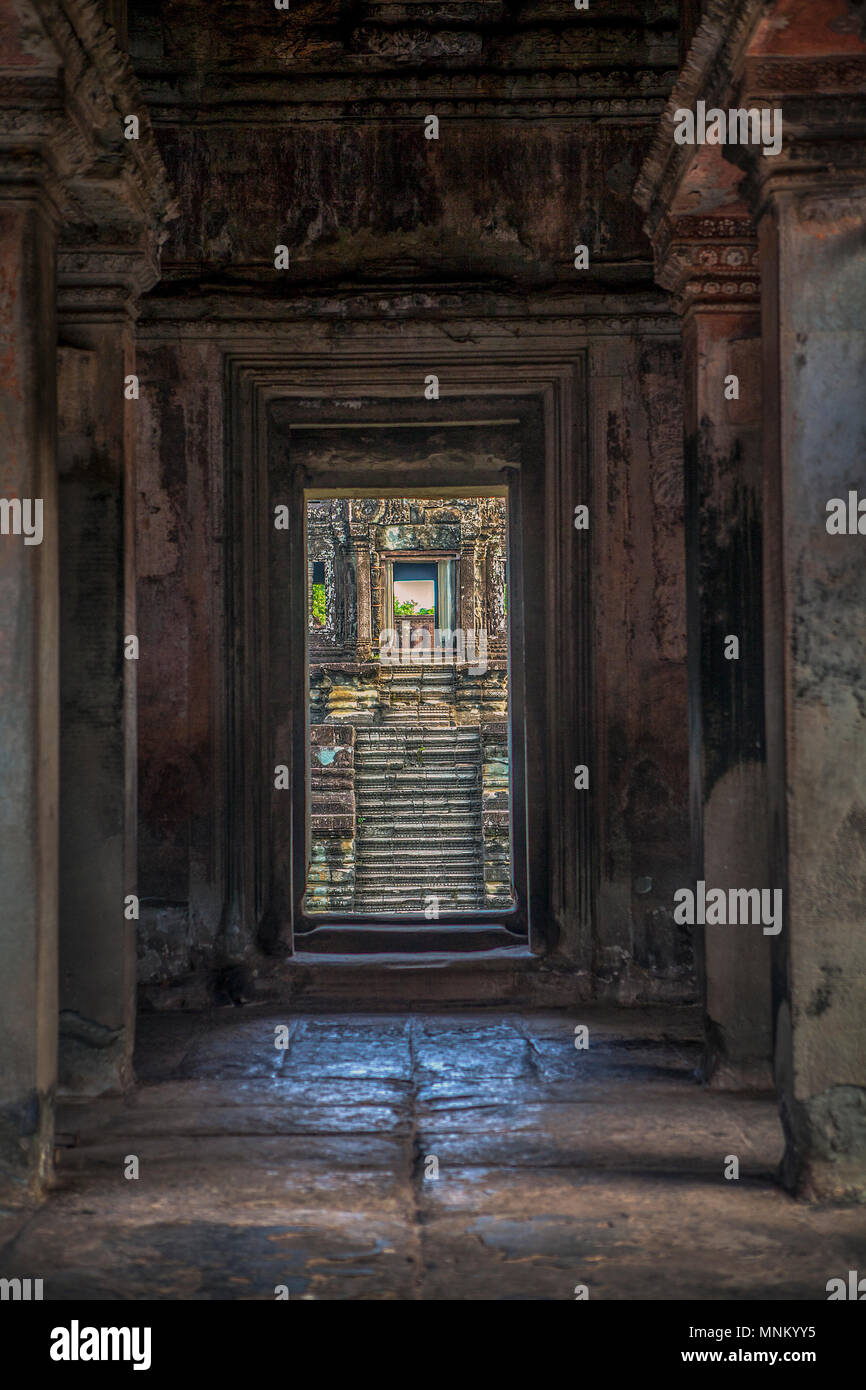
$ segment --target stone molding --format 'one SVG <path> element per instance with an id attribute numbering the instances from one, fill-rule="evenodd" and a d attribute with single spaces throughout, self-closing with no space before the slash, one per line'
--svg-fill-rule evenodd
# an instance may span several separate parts
<path id="1" fill-rule="evenodd" d="M 757 225 L 769 202 L 781 194 L 793 192 L 799 196 L 820 192 L 830 198 L 851 188 L 853 181 L 866 181 L 866 93 L 841 94 L 816 92 L 809 96 L 779 97 L 784 103 L 784 145 L 778 157 L 766 158 L 750 147 L 738 152 L 738 160 L 746 172 L 741 188 Z"/>
<path id="2" fill-rule="evenodd" d="M 124 246 L 113 245 L 69 246 L 64 233 L 58 250 L 57 269 L 60 302 L 73 303 L 76 298 L 91 297 L 94 303 L 100 298 L 107 300 L 109 292 L 119 299 L 138 298 L 159 279 L 158 253 L 154 238 L 142 238 L 140 245 Z"/>
<path id="3" fill-rule="evenodd" d="M 821 189 L 827 196 L 850 185 L 852 177 L 866 179 L 866 53 L 810 57 L 748 56 L 747 47 L 768 7 L 764 0 L 710 0 L 635 186 L 635 199 L 647 215 L 644 228 L 654 244 L 660 282 L 671 289 L 682 275 L 682 266 L 668 265 L 670 212 L 693 171 L 700 148 L 673 142 L 673 115 L 678 108 L 694 109 L 699 98 L 710 106 L 764 109 L 777 104 L 783 111 L 783 144 L 780 154 L 770 157 L 754 146 L 733 146 L 725 150 L 725 158 L 744 172 L 738 191 L 756 227 L 770 201 L 784 193 L 807 194 Z M 716 293 L 716 281 L 695 286 L 695 293 Z M 731 288 L 720 292 L 735 295 L 741 291 Z"/>
<path id="4" fill-rule="evenodd" d="M 260 83 L 246 83 L 242 78 L 204 90 L 186 99 L 174 88 L 167 94 L 165 82 L 142 77 L 143 92 L 155 119 L 161 124 L 186 124 L 194 120 L 196 128 L 237 124 L 283 126 L 298 122 L 374 120 L 420 121 L 432 111 L 443 119 L 610 119 L 655 117 L 661 112 L 677 76 L 674 69 L 641 69 L 502 76 L 492 81 L 465 74 L 441 74 L 429 79 L 420 73 L 409 86 L 405 78 L 348 76 L 340 79 L 278 78 L 271 82 L 267 99 L 262 97 Z"/>
<path id="5" fill-rule="evenodd" d="M 801 95 L 813 98 L 817 92 L 831 95 L 836 93 L 863 92 L 866 87 L 866 55 L 836 55 L 832 56 L 802 58 L 764 57 L 745 58 L 745 84 L 749 92 L 768 98 L 778 95 L 787 97 Z"/>
<path id="6" fill-rule="evenodd" d="M 146 103 L 127 56 L 121 52 L 100 0 L 25 0 L 31 16 L 50 42 L 55 57 L 51 62 L 43 55 L 30 71 L 14 70 L 0 81 L 0 182 L 37 182 L 45 187 L 69 236 L 76 225 L 104 227 L 112 222 L 133 224 L 146 230 L 154 243 L 154 258 L 165 235 L 164 225 L 177 211 L 154 137 Z M 124 117 L 132 113 L 139 118 L 139 140 L 124 138 Z"/>
<path id="7" fill-rule="evenodd" d="M 309 344 L 311 331 L 327 339 L 333 321 L 351 325 L 359 337 L 383 340 L 409 318 L 415 328 L 450 346 L 496 339 L 509 332 L 509 320 L 519 320 L 521 337 L 531 340 L 556 334 L 584 340 L 587 336 L 676 335 L 678 327 L 666 296 L 658 290 L 651 297 L 641 296 L 638 304 L 595 304 L 585 299 L 570 301 L 558 296 L 549 302 L 487 296 L 466 294 L 457 301 L 435 295 L 365 294 L 351 295 L 349 304 L 339 296 L 302 296 L 281 304 L 258 297 L 234 302 L 204 295 L 199 301 L 162 297 L 144 301 L 138 333 L 140 341 L 180 337 L 215 341 L 264 338 L 293 340 L 301 333 L 303 344 Z"/>
<path id="8" fill-rule="evenodd" d="M 658 229 L 656 238 L 657 278 L 660 284 L 673 293 L 675 307 L 681 314 L 698 303 L 705 307 L 732 308 L 758 304 L 760 299 L 760 275 L 758 243 L 754 225 L 748 216 L 726 216 L 683 215 L 665 220 Z"/>
<path id="9" fill-rule="evenodd" d="M 674 113 L 681 108 L 694 109 L 698 99 L 705 99 L 709 105 L 724 105 L 723 99 L 731 84 L 732 74 L 740 70 L 748 42 L 766 10 L 765 0 L 708 0 L 706 10 L 665 108 L 653 143 L 635 184 L 634 197 L 647 216 L 645 229 L 652 240 L 658 223 L 670 206 L 694 156 L 694 147 L 677 144 L 673 140 Z"/>

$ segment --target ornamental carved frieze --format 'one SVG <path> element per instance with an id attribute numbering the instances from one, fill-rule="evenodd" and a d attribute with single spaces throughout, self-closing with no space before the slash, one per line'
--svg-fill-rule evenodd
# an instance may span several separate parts
<path id="1" fill-rule="evenodd" d="M 406 75 L 372 71 L 347 73 L 341 77 L 338 95 L 331 80 L 310 74 L 274 75 L 268 86 L 268 100 L 262 100 L 259 82 L 246 73 L 210 74 L 202 89 L 188 95 L 154 84 L 148 91 L 148 108 L 160 124 L 188 121 L 193 107 L 197 127 L 251 122 L 272 127 L 326 119 L 421 119 L 433 108 L 442 117 L 498 119 L 566 117 L 599 119 L 660 114 L 676 77 L 675 69 L 643 68 L 614 69 L 606 67 L 581 70 L 520 71 L 513 73 L 437 72 L 434 78 L 418 70 Z"/>
<path id="2" fill-rule="evenodd" d="M 679 216 L 665 221 L 656 238 L 656 273 L 658 281 L 675 295 L 675 307 L 681 311 L 698 301 L 722 305 L 757 302 L 760 294 L 759 250 L 753 224 L 747 216 L 695 216 Z"/>
<path id="3" fill-rule="evenodd" d="M 809 96 L 815 93 L 858 92 L 866 91 L 866 56 L 854 54 L 824 57 L 786 58 L 748 58 L 746 65 L 746 83 L 750 92 L 764 96 L 777 95 L 784 97 L 800 94 Z"/>

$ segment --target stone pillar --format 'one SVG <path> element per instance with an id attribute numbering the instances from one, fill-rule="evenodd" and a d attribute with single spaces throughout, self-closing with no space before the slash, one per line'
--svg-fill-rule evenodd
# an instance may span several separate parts
<path id="1" fill-rule="evenodd" d="M 463 629 L 465 642 L 468 650 L 470 641 L 474 641 L 474 636 L 476 625 L 476 559 L 477 537 L 467 533 L 465 526 L 461 530 L 458 578 L 457 579 L 459 598 L 458 626 Z"/>
<path id="2" fill-rule="evenodd" d="M 370 661 L 372 649 L 372 601 L 370 556 L 369 541 L 353 543 L 353 555 L 356 579 L 357 629 L 357 661 Z"/>
<path id="3" fill-rule="evenodd" d="M 381 560 L 379 554 L 375 550 L 371 552 L 370 563 L 371 624 L 371 640 L 372 648 L 378 655 L 381 629 L 388 627 L 383 610 L 383 577 Z M 394 627 L 392 618 L 390 626 Z"/>
<path id="4" fill-rule="evenodd" d="M 679 215 L 668 218 L 656 238 L 660 282 L 675 292 L 683 333 L 687 595 L 689 662 L 691 857 L 693 877 L 711 888 L 770 888 L 766 814 L 761 541 L 761 348 L 757 236 L 747 214 L 733 215 Z M 722 1088 L 769 1087 L 772 1083 L 771 1057 L 770 942 L 759 923 L 696 927 L 696 946 L 705 988 L 705 1048 L 701 1072 L 711 1085 Z M 727 638 L 737 638 L 739 657 L 726 658 Z"/>
<path id="5" fill-rule="evenodd" d="M 91 1094 L 124 1088 L 131 1080 L 135 1014 L 136 918 L 125 913 L 125 900 L 136 893 L 136 659 L 124 659 L 125 637 L 136 635 L 134 557 L 135 476 L 133 451 L 135 399 L 125 399 L 125 381 L 135 373 L 134 327 L 137 260 L 123 249 L 102 247 L 61 249 L 59 260 L 59 329 L 61 649 L 60 938 L 60 1086 L 69 1091 Z"/>
<path id="6" fill-rule="evenodd" d="M 57 960 L 58 650 L 56 435 L 55 219 L 41 185 L 4 180 L 6 170 L 0 170 L 0 498 L 4 502 L 0 543 L 0 963 L 0 1187 L 5 1191 L 38 1189 L 50 1172 L 53 1143 L 53 1101 L 56 1079 Z M 41 501 L 41 542 L 27 544 L 20 519 L 38 520 Z"/>
<path id="7" fill-rule="evenodd" d="M 785 101 L 786 151 L 780 158 L 754 161 L 763 186 L 755 196 L 762 260 L 765 442 L 765 637 L 771 851 L 785 895 L 784 928 L 774 943 L 775 1067 L 786 1139 L 782 1178 L 794 1192 L 821 1199 L 866 1193 L 866 701 L 863 684 L 866 616 L 866 515 L 855 533 L 829 534 L 827 503 L 855 491 L 866 509 L 866 136 L 861 97 L 826 99 L 826 119 L 809 99 Z M 824 124 L 825 140 L 811 130 Z"/>
<path id="8" fill-rule="evenodd" d="M 348 556 L 354 578 L 355 594 L 355 622 L 354 643 L 357 661 L 370 661 L 372 652 L 373 628 L 373 603 L 372 599 L 370 526 L 365 507 L 362 505 L 356 509 L 348 506 Z"/>
<path id="9" fill-rule="evenodd" d="M 866 707 L 862 690 L 866 625 L 866 535 L 861 535 L 857 507 L 866 494 L 866 42 L 862 25 L 844 23 L 837 0 L 810 0 L 808 6 L 710 0 L 635 190 L 652 236 L 680 194 L 679 212 L 718 211 L 745 194 L 760 239 L 762 355 L 764 665 L 770 883 L 783 894 L 783 927 L 772 939 L 774 1067 L 786 1140 L 782 1177 L 789 1189 L 806 1196 L 863 1198 L 866 1188 Z M 781 145 L 728 144 L 723 151 L 728 173 L 711 188 L 689 185 L 691 170 L 707 153 L 674 140 L 672 113 L 704 97 L 720 108 L 768 111 Z M 853 493 L 854 527 L 831 534 L 827 504 L 837 499 L 842 514 Z"/>

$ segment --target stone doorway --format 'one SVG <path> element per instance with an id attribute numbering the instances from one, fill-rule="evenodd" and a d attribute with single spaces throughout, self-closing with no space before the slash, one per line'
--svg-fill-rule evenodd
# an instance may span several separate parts
<path id="1" fill-rule="evenodd" d="M 250 932 L 268 953 L 336 952 L 402 949 L 400 934 L 418 950 L 472 951 L 514 945 L 530 957 L 554 953 L 591 964 L 591 919 L 597 864 L 591 795 L 575 798 L 569 770 L 593 743 L 590 646 L 592 601 L 587 547 L 575 554 L 574 503 L 590 494 L 585 438 L 584 359 L 579 352 L 569 364 L 527 361 L 524 347 L 519 367 L 504 358 L 481 366 L 453 399 L 419 403 L 413 392 L 420 360 L 404 356 L 371 366 L 330 362 L 325 374 L 305 359 L 237 358 L 230 373 L 230 446 L 226 452 L 229 548 L 227 553 L 229 658 L 226 675 L 225 778 L 229 824 L 225 841 L 226 931 Z M 513 909 L 483 908 L 435 921 L 378 914 L 310 913 L 306 904 L 311 776 L 308 657 L 311 574 L 306 546 L 306 504 L 318 498 L 426 497 L 506 497 L 508 518 L 507 582 Z M 372 633 L 361 605 L 358 645 L 372 656 Z M 362 556 L 344 580 L 358 587 L 370 582 Z M 326 604 L 323 627 L 335 621 Z M 455 589 L 464 581 L 456 564 Z"/>
<path id="2" fill-rule="evenodd" d="M 309 758 L 304 914 L 326 920 L 343 914 L 361 925 L 365 920 L 457 925 L 480 914 L 514 915 L 517 897 L 513 877 L 509 717 L 508 498 L 501 488 L 492 494 L 318 495 L 305 499 L 305 550 L 308 593 L 307 633 Z"/>

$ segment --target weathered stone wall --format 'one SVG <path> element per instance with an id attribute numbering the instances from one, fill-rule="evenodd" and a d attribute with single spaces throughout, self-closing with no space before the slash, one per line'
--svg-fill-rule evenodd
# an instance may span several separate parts
<path id="1" fill-rule="evenodd" d="M 588 709 L 563 709 L 561 691 L 550 696 L 554 715 L 584 728 L 584 747 L 562 736 L 563 764 L 588 763 L 596 852 L 591 878 L 580 890 L 593 904 L 592 940 L 571 944 L 601 989 L 619 997 L 690 996 L 691 942 L 671 921 L 672 894 L 688 873 L 686 693 L 680 364 L 676 320 L 652 285 L 652 256 L 630 193 L 674 74 L 676 5 L 624 1 L 589 16 L 538 3 L 511 10 L 455 8 L 372 6 L 347 20 L 326 5 L 293 13 L 208 8 L 201 3 L 130 6 L 131 51 L 183 209 L 163 255 L 163 281 L 144 308 L 140 328 L 138 627 L 152 659 L 139 667 L 141 950 L 156 979 L 254 949 L 256 926 L 226 919 L 225 690 L 234 619 L 226 604 L 227 529 L 225 448 L 226 378 L 233 355 L 317 353 L 334 371 L 334 408 L 351 417 L 357 397 L 339 388 L 338 358 L 377 362 L 377 353 L 420 352 L 419 402 L 426 371 L 440 371 L 444 394 L 464 389 L 467 370 L 515 348 L 544 351 L 550 360 L 585 363 L 589 388 L 583 416 L 567 425 L 585 440 L 591 509 L 592 682 Z M 506 712 L 490 679 L 469 701 L 497 724 Z M 514 454 L 499 440 L 463 460 L 470 470 L 491 454 L 511 466 Z M 290 270 L 275 272 L 273 250 L 281 242 L 291 249 Z M 439 113 L 440 140 L 424 140 L 424 117 Z M 574 270 L 573 247 L 589 246 L 589 270 Z M 274 748 L 290 737 L 287 727 L 273 728 Z M 400 430 L 397 447 L 412 449 L 411 430 Z M 547 591 L 536 621 L 559 596 Z M 433 469 L 448 451 L 427 451 Z M 527 672 L 531 700 L 539 673 Z M 315 721 L 334 716 L 314 705 Z"/>
<path id="2" fill-rule="evenodd" d="M 52 1174 L 54 1093 L 65 1086 L 92 1093 L 129 1084 L 134 1029 L 134 927 L 123 906 L 135 888 L 134 666 L 123 659 L 120 643 L 134 628 L 131 503 L 134 474 L 133 430 L 123 393 L 124 376 L 135 371 L 133 331 L 138 296 L 157 279 L 157 250 L 172 203 L 139 89 L 99 5 L 85 0 L 8 0 L 0 18 L 0 485 L 4 503 L 0 542 L 0 899 L 0 951 L 0 1186 L 4 1197 L 38 1191 Z M 136 148 L 124 138 L 124 114 L 141 106 Z"/>
<path id="3" fill-rule="evenodd" d="M 597 987 L 621 999 L 653 996 L 690 997 L 693 977 L 690 935 L 672 921 L 673 893 L 689 876 L 682 456 L 681 364 L 676 319 L 586 314 L 552 324 L 565 351 L 588 353 L 590 382 L 588 432 L 591 484 L 593 707 L 587 711 L 590 748 L 568 749 L 569 764 L 588 763 L 598 846 L 596 905 L 591 955 Z M 220 937 L 225 887 L 222 841 L 224 745 L 222 693 L 225 674 L 223 364 L 238 332 L 223 320 L 216 332 L 165 318 L 167 305 L 156 301 L 141 330 L 142 399 L 139 412 L 139 630 L 150 657 L 139 669 L 141 953 L 162 972 L 149 978 L 177 978 L 227 949 Z M 480 351 L 497 320 L 444 321 L 427 329 L 432 343 L 478 334 Z M 310 344 L 311 326 L 283 320 L 274 331 L 284 343 Z M 337 343 L 358 330 L 322 323 L 315 341 Z M 543 314 L 523 321 L 525 332 L 555 341 Z M 337 709 L 313 700 L 313 721 L 332 720 Z M 407 442 L 379 430 L 380 446 L 406 450 Z M 383 348 L 406 328 L 381 324 Z M 256 936 L 249 927 L 234 943 L 249 952 Z M 488 713 L 501 721 L 505 709 L 494 702 Z M 474 722 L 485 702 L 475 699 L 471 711 Z M 270 329 L 260 340 L 264 349 L 275 340 Z M 526 673 L 531 699 L 536 673 Z"/>
<path id="4" fill-rule="evenodd" d="M 221 353 L 208 347 L 161 343 L 152 350 L 142 345 L 138 361 L 141 391 L 136 417 L 140 463 L 137 516 L 137 618 L 141 655 L 138 666 L 139 920 L 139 978 L 147 983 L 179 978 L 212 963 L 223 910 L 221 819 L 224 805 L 219 713 L 224 675 L 223 466 Z"/>
<path id="5" fill-rule="evenodd" d="M 185 207 L 163 256 L 165 280 L 247 285 L 251 278 L 269 280 L 271 293 L 292 295 L 295 284 L 383 283 L 433 277 L 466 288 L 497 275 L 529 288 L 571 283 L 573 245 L 587 244 L 599 280 L 626 280 L 646 249 L 631 191 L 653 123 L 673 79 L 677 58 L 677 0 L 625 0 L 579 13 L 552 0 L 532 0 L 515 11 L 507 4 L 461 0 L 446 7 L 366 3 L 348 12 L 334 0 L 277 11 L 270 5 L 211 6 L 202 1 L 132 2 L 129 15 L 130 45 L 142 84 L 159 118 L 162 153 Z M 274 271 L 274 247 L 287 245 L 293 266 L 289 280 Z M 428 113 L 440 118 L 439 140 L 423 138 Z"/>
<path id="6" fill-rule="evenodd" d="M 600 343 L 595 358 L 593 408 L 597 441 L 604 441 L 596 475 L 596 515 L 601 514 L 594 550 L 594 588 L 597 716 L 603 723 L 603 764 L 598 770 L 598 797 L 601 838 L 601 882 L 595 957 L 598 976 L 620 997 L 629 998 L 651 978 L 687 989 L 692 976 L 691 933 L 673 923 L 673 894 L 688 875 L 688 770 L 685 741 L 687 707 L 683 517 L 682 415 L 679 342 L 626 339 Z"/>
<path id="7" fill-rule="evenodd" d="M 481 728 L 482 752 L 482 822 L 485 907 L 509 906 L 511 900 L 510 833 L 510 801 L 508 723 L 501 721 L 486 721 Z"/>
<path id="8" fill-rule="evenodd" d="M 773 884 L 774 908 L 759 937 L 754 918 L 704 933 L 707 1022 L 706 1068 L 737 1087 L 767 1078 L 770 1050 L 787 1144 L 779 1176 L 792 1191 L 812 1198 L 862 1198 L 866 1173 L 863 884 L 866 763 L 861 679 L 866 582 L 856 515 L 836 531 L 828 514 L 858 497 L 851 471 L 866 439 L 863 382 L 866 196 L 866 50 L 860 5 L 842 0 L 706 0 L 701 21 L 637 188 L 657 252 L 659 278 L 684 304 L 690 700 L 693 837 L 701 872 L 724 884 Z M 674 115 L 708 98 L 716 107 L 771 110 L 781 122 L 776 148 L 727 142 L 721 162 L 672 140 Z M 727 672 L 720 640 L 727 631 L 740 641 Z"/>
<path id="9" fill-rule="evenodd" d="M 354 905 L 355 851 L 354 728 L 342 722 L 338 725 L 313 725 L 310 730 L 311 781 L 310 785 L 311 859 L 307 877 L 307 897 L 311 911 L 351 909 Z"/>

